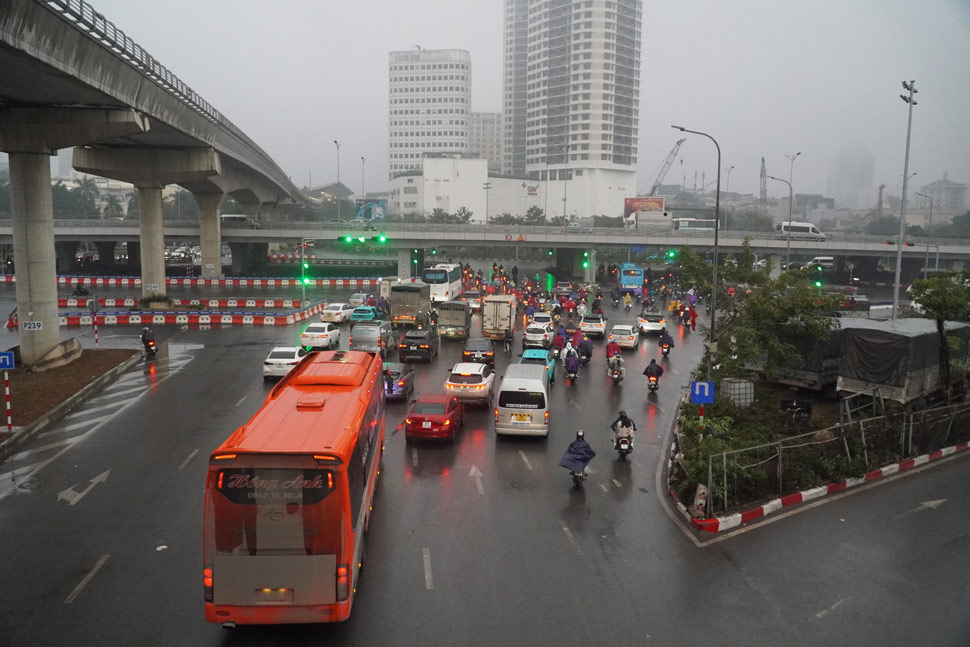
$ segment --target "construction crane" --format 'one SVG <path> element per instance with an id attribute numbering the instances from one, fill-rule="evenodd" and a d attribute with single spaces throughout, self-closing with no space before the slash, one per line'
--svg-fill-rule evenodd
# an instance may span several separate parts
<path id="1" fill-rule="evenodd" d="M 761 160 L 760 185 L 760 205 L 762 214 L 767 214 L 767 198 L 766 169 L 764 157 L 762 157 Z"/>
<path id="2" fill-rule="evenodd" d="M 666 160 L 661 168 L 659 173 L 648 195 L 651 196 L 655 195 L 676 157 L 679 151 L 681 146 L 687 139 L 683 138 L 676 142 Z"/>

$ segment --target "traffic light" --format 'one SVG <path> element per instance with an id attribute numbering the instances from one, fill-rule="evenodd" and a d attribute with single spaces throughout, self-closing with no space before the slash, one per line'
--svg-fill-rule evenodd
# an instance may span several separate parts
<path id="1" fill-rule="evenodd" d="M 589 267 L 589 251 L 584 249 L 583 253 L 583 257 L 582 266 L 584 269 Z"/>
<path id="2" fill-rule="evenodd" d="M 372 237 L 372 241 L 383 244 L 387 242 L 387 240 L 386 236 L 382 233 L 380 235 L 374 236 Z"/>
<path id="3" fill-rule="evenodd" d="M 547 254 L 548 252 L 548 256 L 553 256 L 554 254 L 554 250 L 553 248 L 549 248 Z"/>
<path id="4" fill-rule="evenodd" d="M 677 254 L 677 250 L 673 249 L 669 249 L 666 253 L 667 258 L 671 261 L 676 260 Z"/>
<path id="5" fill-rule="evenodd" d="M 303 284 L 309 284 L 310 280 L 307 275 L 309 268 L 309 263 L 305 259 L 302 263 L 302 275 L 301 279 Z"/>
<path id="6" fill-rule="evenodd" d="M 437 253 L 436 248 L 433 247 L 431 250 L 431 254 L 434 255 Z"/>
<path id="7" fill-rule="evenodd" d="M 816 280 L 814 283 L 815 287 L 817 288 L 821 288 L 823 284 L 821 280 Z"/>
<path id="8" fill-rule="evenodd" d="M 337 236 L 337 240 L 348 244 L 352 242 L 353 239 L 351 235 L 347 234 L 349 235 L 343 235 Z"/>

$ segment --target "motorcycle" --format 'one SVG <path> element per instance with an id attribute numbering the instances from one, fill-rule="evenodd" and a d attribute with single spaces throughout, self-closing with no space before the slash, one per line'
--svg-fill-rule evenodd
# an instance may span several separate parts
<path id="1" fill-rule="evenodd" d="M 680 317 L 681 324 L 686 327 L 690 327 L 690 313 L 687 309 L 681 312 Z"/>
<path id="2" fill-rule="evenodd" d="M 632 301 L 625 304 L 625 311 L 628 312 L 630 312 L 632 308 Z"/>
<path id="3" fill-rule="evenodd" d="M 664 357 L 668 357 L 670 353 L 670 345 L 668 344 L 662 344 L 661 347 L 662 356 Z"/>
<path id="4" fill-rule="evenodd" d="M 561 348 L 557 346 L 553 346 L 552 351 L 554 360 L 559 360 L 560 358 L 561 352 Z"/>
<path id="5" fill-rule="evenodd" d="M 612 300 L 612 306 L 615 308 L 617 308 L 619 304 L 620 301 L 618 297 L 613 297 Z"/>
<path id="6" fill-rule="evenodd" d="M 154 339 L 143 340 L 145 351 L 146 358 L 151 357 L 153 358 L 157 356 L 157 347 L 156 343 Z"/>
<path id="7" fill-rule="evenodd" d="M 617 452 L 620 460 L 625 460 L 627 455 L 631 454 L 633 450 L 630 436 L 622 436 L 617 438 L 614 448 Z"/>
<path id="8" fill-rule="evenodd" d="M 648 388 L 650 392 L 656 392 L 659 387 L 659 381 L 658 377 L 654 375 L 650 375 L 648 378 Z"/>
<path id="9" fill-rule="evenodd" d="M 623 377 L 622 371 L 617 367 L 610 369 L 610 376 L 613 381 L 614 385 L 618 385 L 622 381 Z"/>
<path id="10" fill-rule="evenodd" d="M 583 483 L 587 478 L 586 469 L 590 461 L 594 458 L 596 454 L 585 440 L 580 431 L 576 439 L 569 445 L 558 465 L 568 469 L 575 489 L 580 489 Z"/>
<path id="11" fill-rule="evenodd" d="M 71 295 L 73 297 L 85 297 L 90 296 L 91 292 L 82 286 L 77 286 L 74 290 Z"/>

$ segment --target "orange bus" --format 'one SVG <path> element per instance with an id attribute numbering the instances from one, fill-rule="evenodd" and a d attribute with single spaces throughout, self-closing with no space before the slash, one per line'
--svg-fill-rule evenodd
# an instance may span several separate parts
<path id="1" fill-rule="evenodd" d="M 379 354 L 357 351 L 327 351 L 310 354 L 273 388 L 260 410 L 211 454 L 205 486 L 203 520 L 203 577 L 206 620 L 229 627 L 241 624 L 336 622 L 346 620 L 350 613 L 385 440 L 385 405 L 381 380 L 382 361 Z"/>

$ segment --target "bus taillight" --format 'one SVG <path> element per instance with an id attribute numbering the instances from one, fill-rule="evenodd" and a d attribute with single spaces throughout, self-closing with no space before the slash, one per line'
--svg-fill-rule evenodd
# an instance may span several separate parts
<path id="1" fill-rule="evenodd" d="M 204 568 L 203 572 L 204 594 L 204 600 L 207 602 L 213 602 L 213 574 L 211 568 Z"/>
<path id="2" fill-rule="evenodd" d="M 338 601 L 343 601 L 347 599 L 349 595 L 349 564 L 341 564 L 337 566 L 336 589 L 336 596 Z"/>

